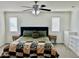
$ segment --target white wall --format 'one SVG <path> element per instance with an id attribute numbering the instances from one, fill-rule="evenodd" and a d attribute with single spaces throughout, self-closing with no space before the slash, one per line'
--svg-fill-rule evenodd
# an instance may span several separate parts
<path id="1" fill-rule="evenodd" d="M 5 20 L 4 11 L 0 10 L 0 46 L 4 44 L 5 44 L 6 40 L 5 42 Z"/>
<path id="2" fill-rule="evenodd" d="M 7 12 L 6 15 L 6 23 L 7 21 L 6 26 L 7 27 L 6 30 L 7 35 L 10 36 L 8 39 L 10 39 L 8 41 L 11 39 L 10 32 L 7 30 L 9 30 L 8 27 L 8 18 L 11 16 L 17 16 L 18 18 L 18 22 L 19 26 L 18 24 L 19 27 L 24 26 L 45 26 L 49 27 L 49 34 L 56 35 L 57 35 L 57 42 L 59 43 L 63 43 L 63 34 L 64 30 L 69 30 L 70 28 L 70 27 L 71 13 L 69 12 L 60 12 L 46 13 L 48 12 L 44 13 L 41 13 L 37 16 L 34 15 L 29 12 L 22 13 L 12 12 Z M 52 16 L 60 16 L 61 20 L 61 28 L 60 32 L 56 33 L 58 32 L 52 32 L 51 28 L 52 26 L 52 22 L 51 24 L 52 18 Z"/>
<path id="3" fill-rule="evenodd" d="M 78 27 L 79 23 L 79 8 L 75 8 L 72 10 L 72 14 L 71 27 L 71 31 L 74 32 L 78 32 L 79 34 L 79 25 Z"/>

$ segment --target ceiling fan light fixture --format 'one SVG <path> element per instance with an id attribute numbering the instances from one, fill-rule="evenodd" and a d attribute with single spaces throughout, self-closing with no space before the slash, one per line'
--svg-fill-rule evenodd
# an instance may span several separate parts
<path id="1" fill-rule="evenodd" d="M 37 2 L 39 1 L 35 1 L 35 3 L 32 7 L 26 6 L 22 6 L 30 9 L 23 10 L 26 11 L 31 10 L 32 14 L 35 15 L 39 15 L 40 11 L 46 11 L 51 12 L 51 9 L 45 8 L 43 8 L 47 6 L 45 5 L 41 4 L 43 5 L 38 5 Z"/>
<path id="2" fill-rule="evenodd" d="M 36 14 L 38 15 L 40 12 L 40 10 L 37 10 Z"/>
<path id="3" fill-rule="evenodd" d="M 40 10 L 34 11 L 36 10 L 32 10 L 32 14 L 37 15 L 40 13 Z"/>

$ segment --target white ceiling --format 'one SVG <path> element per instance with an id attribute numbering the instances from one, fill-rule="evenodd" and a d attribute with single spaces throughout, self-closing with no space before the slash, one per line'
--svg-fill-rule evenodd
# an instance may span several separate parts
<path id="1" fill-rule="evenodd" d="M 8 11 L 15 11 L 27 9 L 29 8 L 20 7 L 23 6 L 28 6 L 33 7 L 31 6 L 35 3 L 32 1 L 0 1 L 0 9 L 2 9 Z M 44 4 L 46 5 L 46 8 L 53 9 L 72 9 L 72 5 L 73 6 L 79 7 L 79 1 L 39 1 L 38 3 L 39 5 Z"/>

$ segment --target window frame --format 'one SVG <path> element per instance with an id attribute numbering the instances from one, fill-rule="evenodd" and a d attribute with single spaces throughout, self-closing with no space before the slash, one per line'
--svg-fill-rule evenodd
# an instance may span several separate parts
<path id="1" fill-rule="evenodd" d="M 51 28 L 52 32 L 60 32 L 60 29 L 61 25 L 60 27 L 61 21 L 61 20 L 60 16 L 53 16 L 52 19 L 52 24 L 53 22 L 53 18 L 59 18 L 59 27 L 58 31 L 53 30 L 53 23 L 52 26 L 52 30 Z"/>
<path id="2" fill-rule="evenodd" d="M 16 16 L 10 16 L 9 19 L 9 31 L 12 32 L 18 32 L 18 17 Z M 10 28 L 10 19 L 11 17 L 14 18 L 12 17 L 17 18 L 17 25 L 16 23 L 17 27 L 17 31 L 11 31 Z"/>

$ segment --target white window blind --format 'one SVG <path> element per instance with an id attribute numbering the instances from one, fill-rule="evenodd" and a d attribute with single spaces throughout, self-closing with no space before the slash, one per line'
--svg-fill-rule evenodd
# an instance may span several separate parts
<path id="1" fill-rule="evenodd" d="M 17 17 L 10 17 L 9 20 L 9 28 L 11 32 L 17 32 L 18 31 L 17 24 Z"/>
<path id="2" fill-rule="evenodd" d="M 59 32 L 60 30 L 60 17 L 52 17 L 52 31 L 54 31 Z"/>

